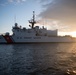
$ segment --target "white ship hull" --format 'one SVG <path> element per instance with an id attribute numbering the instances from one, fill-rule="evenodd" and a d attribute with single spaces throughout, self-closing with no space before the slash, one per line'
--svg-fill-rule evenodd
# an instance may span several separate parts
<path id="1" fill-rule="evenodd" d="M 55 42 L 53 43 L 58 42 L 76 42 L 76 39 L 71 37 L 58 37 L 60 36 L 54 37 L 55 36 L 49 37 L 45 36 L 44 38 L 44 36 L 40 37 L 42 36 L 35 37 L 37 36 L 33 37 L 19 37 L 21 38 L 13 36 L 9 36 L 5 37 L 6 36 L 0 36 L 0 43 L 6 43 L 10 44 L 21 43 L 51 43 Z"/>

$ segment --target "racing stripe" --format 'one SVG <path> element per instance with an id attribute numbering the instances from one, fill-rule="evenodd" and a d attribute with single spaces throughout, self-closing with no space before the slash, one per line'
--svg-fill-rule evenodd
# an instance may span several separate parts
<path id="1" fill-rule="evenodd" d="M 12 36 L 10 36 L 10 37 L 13 42 L 14 44 L 15 42 Z"/>
<path id="2" fill-rule="evenodd" d="M 12 41 L 11 36 L 6 35 L 4 36 L 3 36 L 7 42 L 8 43 L 13 43 L 13 39 Z"/>

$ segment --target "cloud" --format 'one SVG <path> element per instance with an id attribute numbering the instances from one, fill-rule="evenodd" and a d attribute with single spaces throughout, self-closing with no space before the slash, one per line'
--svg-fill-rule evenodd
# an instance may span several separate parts
<path id="1" fill-rule="evenodd" d="M 44 1 L 42 0 L 41 1 L 43 4 L 43 8 L 45 8 L 45 10 L 40 13 L 39 16 L 43 18 L 41 19 L 48 19 L 55 20 L 59 21 L 64 24 L 64 28 L 66 25 L 70 31 L 74 31 L 72 30 L 76 31 L 76 0 L 52 0 L 52 1 L 48 3 L 46 2 L 45 6 L 44 4 L 45 0 Z M 51 0 L 49 0 L 49 1 L 50 1 Z"/>
<path id="2" fill-rule="evenodd" d="M 0 5 L 3 6 L 7 5 L 11 3 L 15 4 L 18 3 L 22 3 L 27 1 L 25 0 L 0 0 Z"/>
<path id="3" fill-rule="evenodd" d="M 8 0 L 8 2 L 15 2 L 20 3 L 21 2 L 25 2 L 27 0 Z"/>
<path id="4" fill-rule="evenodd" d="M 13 0 L 8 0 L 8 2 L 13 2 Z"/>
<path id="5" fill-rule="evenodd" d="M 8 4 L 7 0 L 0 0 L 0 6 L 4 6 Z"/>
<path id="6" fill-rule="evenodd" d="M 24 2 L 27 0 L 16 0 L 17 3 Z"/>

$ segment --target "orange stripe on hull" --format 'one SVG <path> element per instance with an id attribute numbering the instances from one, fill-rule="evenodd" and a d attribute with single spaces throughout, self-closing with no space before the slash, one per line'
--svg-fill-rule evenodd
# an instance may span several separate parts
<path id="1" fill-rule="evenodd" d="M 8 43 L 13 43 L 13 42 L 10 36 L 6 35 L 7 36 L 3 36 L 7 42 Z"/>

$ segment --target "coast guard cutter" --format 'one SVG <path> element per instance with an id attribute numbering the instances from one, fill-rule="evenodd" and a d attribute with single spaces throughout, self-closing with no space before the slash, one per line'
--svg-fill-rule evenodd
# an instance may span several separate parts
<path id="1" fill-rule="evenodd" d="M 38 27 L 40 26 L 35 26 L 36 23 L 35 18 L 35 14 L 33 11 L 33 16 L 32 20 L 29 21 L 30 25 L 28 26 L 31 28 L 27 29 L 24 27 L 22 28 L 20 25 L 19 27 L 17 23 L 15 23 L 15 25 L 16 26 L 12 27 L 12 31 L 13 33 L 11 36 L 8 32 L 4 34 L 2 34 L 0 36 L 0 43 L 7 44 L 23 43 L 44 43 L 59 42 L 76 42 L 76 39 L 72 37 L 68 36 L 58 36 L 58 30 L 57 29 L 55 30 L 47 30 L 44 26 L 41 28 Z"/>

